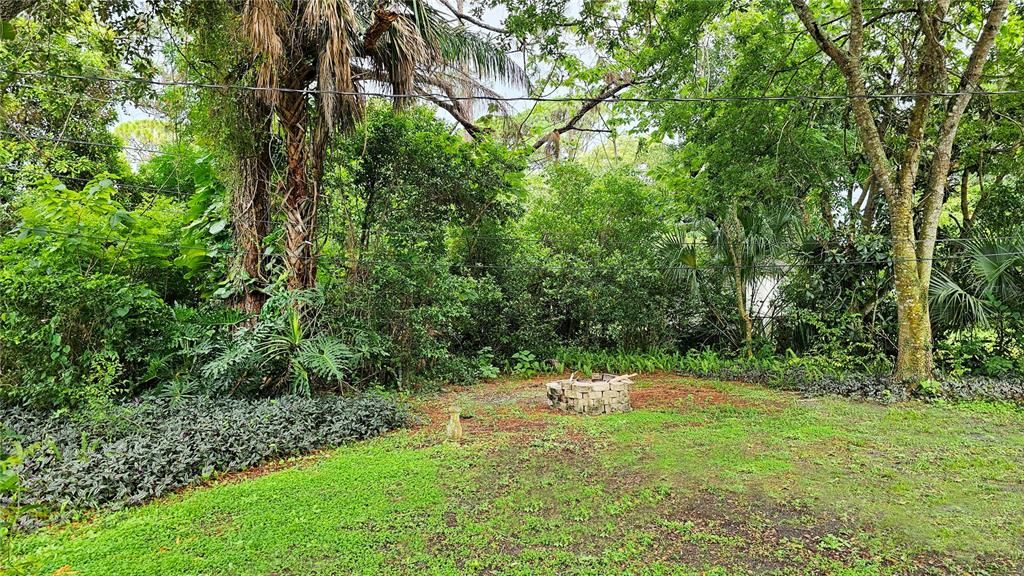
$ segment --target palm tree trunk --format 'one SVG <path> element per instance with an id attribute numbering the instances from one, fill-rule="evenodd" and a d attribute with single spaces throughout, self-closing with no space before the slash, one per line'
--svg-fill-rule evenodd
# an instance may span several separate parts
<path id="1" fill-rule="evenodd" d="M 283 208 L 286 217 L 285 228 L 285 260 L 289 272 L 288 285 L 289 290 L 301 290 L 315 287 L 316 281 L 312 232 L 315 203 L 307 173 L 306 121 L 307 117 L 305 96 L 300 92 L 288 92 L 280 96 L 278 115 L 285 133 L 287 158 L 286 181 Z"/>
<path id="2" fill-rule="evenodd" d="M 239 309 L 249 314 L 259 314 L 267 298 L 263 256 L 264 241 L 269 231 L 270 205 L 271 158 L 270 121 L 271 109 L 256 95 L 251 93 L 243 97 L 241 117 L 249 133 L 244 135 L 245 141 L 250 145 L 242 151 L 238 160 L 238 183 L 232 196 L 231 212 L 235 241 L 240 253 L 239 263 L 246 278 L 242 296 L 238 303 Z"/>
<path id="3" fill-rule="evenodd" d="M 266 282 L 263 263 L 263 251 L 264 241 L 268 233 L 270 213 L 269 206 L 270 166 L 269 141 L 266 146 L 252 155 L 242 158 L 239 165 L 240 182 L 232 203 L 235 238 L 241 255 L 240 263 L 246 277 L 242 298 L 239 303 L 239 307 L 243 312 L 259 314 L 267 297 L 265 292 Z"/>

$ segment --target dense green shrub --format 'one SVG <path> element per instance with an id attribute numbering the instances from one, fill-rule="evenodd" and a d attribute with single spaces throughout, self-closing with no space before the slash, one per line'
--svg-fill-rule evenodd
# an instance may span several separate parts
<path id="1" fill-rule="evenodd" d="M 888 243 L 882 235 L 866 234 L 854 236 L 822 234 L 809 236 L 791 254 L 795 265 L 789 272 L 781 290 L 784 313 L 777 324 L 776 345 L 778 351 L 793 350 L 802 355 L 862 354 L 881 351 L 885 353 L 894 353 L 893 342 L 886 336 L 894 332 L 896 319 L 895 300 L 891 295 L 892 277 L 889 262 Z"/>
<path id="2" fill-rule="evenodd" d="M 948 377 L 914 389 L 893 381 L 891 365 L 885 357 L 815 356 L 800 357 L 791 353 L 784 357 L 764 356 L 728 358 L 712 350 L 691 350 L 686 353 L 658 351 L 639 353 L 608 351 L 591 351 L 564 347 L 556 353 L 556 362 L 567 370 L 584 372 L 640 373 L 658 371 L 673 371 L 693 376 L 745 381 L 798 392 L 809 395 L 835 395 L 886 402 L 905 400 L 915 396 L 927 399 L 1014 401 L 1024 403 L 1024 381 L 1010 376 L 1000 378 Z"/>
<path id="3" fill-rule="evenodd" d="M 344 334 L 350 347 L 359 348 L 358 341 L 377 352 L 360 358 L 358 380 L 402 387 L 427 381 L 473 381 L 481 375 L 476 358 L 484 348 L 501 349 L 501 302 L 513 297 L 490 272 L 505 268 L 504 256 L 518 244 L 506 224 L 523 213 L 524 157 L 485 138 L 471 143 L 454 134 L 427 109 L 414 109 L 400 116 L 378 103 L 369 107 L 365 120 L 354 133 L 341 139 L 327 175 L 332 193 L 333 243 L 318 268 L 327 303 L 323 315 L 334 334 Z"/>
<path id="4" fill-rule="evenodd" d="M 485 320 L 472 313 L 479 303 L 491 301 L 501 296 L 487 279 L 453 273 L 446 259 L 424 254 L 418 264 L 373 265 L 367 268 L 359 281 L 338 286 L 336 291 L 328 291 L 328 314 L 339 321 L 339 331 L 347 331 L 356 335 L 377 335 L 380 351 L 360 362 L 365 379 L 402 386 L 419 381 L 447 381 L 470 382 L 478 378 L 468 361 L 478 350 L 466 350 L 467 335 L 476 331 L 476 324 Z"/>
<path id="5" fill-rule="evenodd" d="M 63 509 L 116 508 L 138 503 L 210 477 L 216 473 L 246 469 L 267 460 L 299 454 L 353 440 L 368 438 L 404 425 L 404 411 L 393 399 L 377 394 L 351 398 L 333 396 L 311 397 L 286 396 L 276 399 L 211 399 L 151 400 L 123 406 L 102 422 L 81 422 L 68 416 L 18 409 L 4 409 L 0 415 L 13 432 L 42 447 L 18 466 L 23 487 L 22 504 L 42 504 L 55 511 Z"/>
<path id="6" fill-rule="evenodd" d="M 125 278 L 106 274 L 84 274 L 75 269 L 62 269 L 56 266 L 41 269 L 24 262 L 7 259 L 0 262 L 0 401 L 39 407 L 75 407 L 105 400 L 119 392 L 130 392 L 141 381 L 151 354 L 162 346 L 162 334 L 171 318 L 171 311 L 152 290 Z"/>
<path id="7" fill-rule="evenodd" d="M 320 290 L 298 291 L 274 290 L 259 314 L 251 316 L 222 305 L 212 305 L 200 308 L 174 307 L 174 321 L 167 329 L 166 350 L 151 359 L 147 378 L 156 382 L 156 393 L 171 398 L 196 395 L 221 396 L 245 396 L 285 393 L 306 395 L 323 391 L 346 392 L 355 389 L 354 374 L 360 363 L 372 359 L 380 350 L 360 337 L 344 338 L 332 333 L 330 325 L 323 320 L 323 294 Z"/>
<path id="8" fill-rule="evenodd" d="M 638 173 L 627 170 L 591 171 L 581 165 L 567 162 L 551 166 L 544 173 L 543 185 L 521 223 L 525 241 L 534 261 L 541 263 L 532 274 L 536 280 L 530 287 L 533 305 L 545 313 L 538 320 L 550 324 L 560 344 L 594 348 L 646 349 L 667 346 L 677 338 L 676 319 L 671 313 L 678 301 L 690 297 L 685 291 L 675 291 L 665 274 L 655 243 L 674 215 L 672 195 L 647 181 Z"/>

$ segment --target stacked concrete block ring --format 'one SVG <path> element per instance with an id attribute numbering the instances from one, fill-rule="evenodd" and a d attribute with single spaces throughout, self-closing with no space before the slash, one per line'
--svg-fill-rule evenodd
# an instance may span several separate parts
<path id="1" fill-rule="evenodd" d="M 630 411 L 629 388 L 632 383 L 631 377 L 636 374 L 622 375 L 595 373 L 589 378 L 570 377 L 569 379 L 552 382 L 547 385 L 547 395 L 549 406 L 563 411 L 584 414 L 604 414 Z"/>

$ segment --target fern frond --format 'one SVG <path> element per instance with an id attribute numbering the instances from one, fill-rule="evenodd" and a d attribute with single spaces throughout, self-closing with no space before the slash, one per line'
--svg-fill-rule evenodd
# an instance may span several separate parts
<path id="1" fill-rule="evenodd" d="M 930 307 L 932 318 L 936 321 L 956 329 L 965 329 L 975 325 L 986 327 L 989 323 L 988 317 L 989 313 L 988 307 L 983 300 L 962 287 L 944 272 L 938 270 L 933 273 L 930 283 L 929 292 L 931 303 Z"/>

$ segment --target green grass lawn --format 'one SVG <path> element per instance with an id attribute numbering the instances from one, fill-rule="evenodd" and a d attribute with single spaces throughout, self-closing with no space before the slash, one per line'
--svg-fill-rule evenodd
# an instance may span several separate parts
<path id="1" fill-rule="evenodd" d="M 318 461 L 247 480 L 197 489 L 135 509 L 102 515 L 91 522 L 37 532 L 18 541 L 18 551 L 44 574 L 118 575 L 481 574 L 963 574 L 1021 574 L 1024 566 L 1024 410 L 991 404 L 882 406 L 839 399 L 801 399 L 793 395 L 734 384 L 661 376 L 638 379 L 633 413 L 585 418 L 550 414 L 544 406 L 541 381 L 490 383 L 419 401 L 426 420 L 416 428 L 336 450 Z M 464 405 L 466 437 L 461 446 L 443 442 L 443 407 L 456 401 Z"/>

